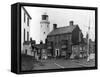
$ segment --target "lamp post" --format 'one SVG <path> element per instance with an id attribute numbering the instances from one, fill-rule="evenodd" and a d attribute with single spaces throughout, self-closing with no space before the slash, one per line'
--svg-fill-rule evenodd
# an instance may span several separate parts
<path id="1" fill-rule="evenodd" d="M 89 34 L 87 34 L 88 38 L 87 39 L 87 63 L 89 60 Z"/>

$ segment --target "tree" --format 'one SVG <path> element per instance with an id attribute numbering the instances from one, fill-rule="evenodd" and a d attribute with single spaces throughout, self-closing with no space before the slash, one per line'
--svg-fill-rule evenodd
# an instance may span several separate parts
<path id="1" fill-rule="evenodd" d="M 46 45 L 48 41 L 46 38 L 45 41 Z"/>
<path id="2" fill-rule="evenodd" d="M 30 41 L 32 41 L 32 37 L 31 36 Z"/>
<path id="3" fill-rule="evenodd" d="M 41 39 L 40 44 L 43 44 L 43 41 Z"/>

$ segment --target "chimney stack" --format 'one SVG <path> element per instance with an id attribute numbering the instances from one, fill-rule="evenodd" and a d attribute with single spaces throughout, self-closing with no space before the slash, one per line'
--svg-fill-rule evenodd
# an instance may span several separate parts
<path id="1" fill-rule="evenodd" d="M 57 24 L 53 24 L 53 29 L 54 31 L 57 27 Z"/>
<path id="2" fill-rule="evenodd" d="M 73 26 L 74 24 L 73 20 L 72 22 L 71 20 L 69 23 L 70 26 Z"/>

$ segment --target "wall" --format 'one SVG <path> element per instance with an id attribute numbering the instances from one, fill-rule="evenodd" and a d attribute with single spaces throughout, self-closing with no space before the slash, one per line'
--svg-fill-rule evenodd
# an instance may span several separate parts
<path id="1" fill-rule="evenodd" d="M 25 51 L 24 51 L 26 47 L 23 47 L 23 45 L 24 41 L 27 41 L 31 40 L 30 39 L 30 18 L 29 21 L 29 25 L 27 24 L 28 20 L 27 19 L 29 18 L 27 14 L 23 8 L 21 8 L 21 53 L 25 53 Z M 24 19 L 24 12 L 25 14 L 25 22 Z M 25 36 L 24 36 L 24 30 L 25 28 Z M 27 31 L 29 33 L 29 37 L 26 36 L 28 36 Z M 27 51 L 30 52 L 31 55 L 31 51 Z M 24 38 L 25 37 L 25 40 L 24 39 Z M 27 38 L 28 38 L 28 39 L 27 40 Z"/>
<path id="2" fill-rule="evenodd" d="M 48 43 L 52 42 L 53 43 L 53 51 L 55 55 L 55 51 L 56 49 L 59 49 L 60 54 L 62 56 L 63 51 L 65 53 L 69 54 L 69 53 L 71 53 L 72 50 L 71 50 L 71 43 L 72 43 L 71 39 L 72 39 L 72 34 L 71 33 L 61 34 L 60 35 L 52 35 L 52 36 L 48 36 L 47 40 L 48 40 Z M 62 46 L 64 46 L 65 44 L 66 48 L 62 49 Z M 66 43 L 65 43 L 66 40 Z M 64 42 L 63 41 L 64 41 Z M 63 42 L 63 43 L 62 42 Z M 51 46 L 52 47 L 52 46 Z M 66 54 L 65 54 L 66 55 Z M 69 58 L 69 57 L 68 57 Z"/>
<path id="3" fill-rule="evenodd" d="M 21 37 L 22 35 L 21 40 L 21 50 L 23 50 L 23 46 L 24 38 L 24 28 L 25 30 L 25 41 L 29 41 L 27 39 L 27 32 L 29 32 L 29 40 L 30 38 L 30 18 L 29 21 L 29 27 L 27 24 L 28 19 L 27 21 L 28 16 L 25 12 L 23 8 L 21 8 L 21 26 L 22 24 L 21 29 Z M 24 12 L 25 14 L 25 23 L 24 20 Z"/>
<path id="4" fill-rule="evenodd" d="M 75 77 L 73 76 L 82 77 L 99 77 L 100 75 L 100 61 L 99 59 L 98 66 L 99 64 L 99 68 L 98 70 L 84 71 L 65 72 L 61 72 L 55 73 L 57 72 L 51 73 L 45 73 L 31 74 L 25 75 L 27 74 L 21 75 L 16 75 L 10 72 L 10 63 L 11 59 L 10 61 L 11 53 L 11 19 L 10 15 L 11 17 L 11 11 L 10 13 L 11 8 L 10 6 L 11 4 L 16 2 L 20 2 L 23 1 L 21 2 L 37 3 L 44 3 L 55 4 L 70 5 L 85 6 L 94 6 L 98 7 L 99 11 L 98 10 L 99 14 L 98 17 L 98 21 L 100 21 L 100 0 L 47 0 L 49 1 L 45 0 L 1 0 L 0 3 L 0 25 L 1 23 L 0 28 L 1 26 L 0 31 L 0 53 L 1 51 L 0 56 L 0 77 Z M 98 45 L 100 45 L 100 40 L 98 40 Z M 100 35 L 99 34 L 98 39 L 100 39 Z M 98 29 L 100 29 L 100 26 L 98 26 Z M 100 55 L 100 53 L 99 51 L 98 54 L 99 55 Z M 100 33 L 100 30 L 97 32 Z M 100 48 L 97 50 L 100 51 Z M 100 56 L 97 57 L 99 58 L 100 60 L 100 58 Z M 100 25 L 99 23 L 98 25 Z"/>
<path id="5" fill-rule="evenodd" d="M 40 40 L 44 41 L 42 42 L 45 43 L 45 39 L 46 39 L 49 32 L 49 26 L 51 25 L 47 24 L 50 22 L 46 20 L 44 22 L 42 21 L 43 22 L 39 25 L 41 26 L 40 29 Z M 47 27 L 47 25 L 48 25 L 48 26 Z M 44 34 L 44 32 L 45 32 L 45 33 Z"/>
<path id="6" fill-rule="evenodd" d="M 77 27 L 73 30 L 72 35 L 72 43 L 77 44 L 78 44 L 79 40 L 79 27 Z"/>

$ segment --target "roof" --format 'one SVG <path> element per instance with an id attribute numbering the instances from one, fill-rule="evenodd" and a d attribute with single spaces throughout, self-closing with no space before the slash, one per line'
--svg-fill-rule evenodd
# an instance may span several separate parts
<path id="1" fill-rule="evenodd" d="M 27 15 L 28 15 L 29 18 L 32 19 L 28 12 L 27 11 L 24 7 L 22 7 Z"/>
<path id="2" fill-rule="evenodd" d="M 79 25 L 74 25 L 72 26 L 60 27 L 56 29 L 51 31 L 48 35 L 48 36 L 55 35 L 68 33 L 72 33 L 72 32 L 76 27 L 77 26 Z"/>
<path id="3" fill-rule="evenodd" d="M 87 39 L 85 38 L 83 38 L 84 43 L 87 44 Z"/>
<path id="4" fill-rule="evenodd" d="M 46 48 L 46 44 L 35 44 L 35 48 L 36 47 L 40 49 L 45 49 Z"/>
<path id="5" fill-rule="evenodd" d="M 46 49 L 46 44 L 34 44 L 34 47 L 41 49 Z M 28 45 L 32 43 L 31 41 L 26 41 L 22 44 L 24 45 Z"/>

